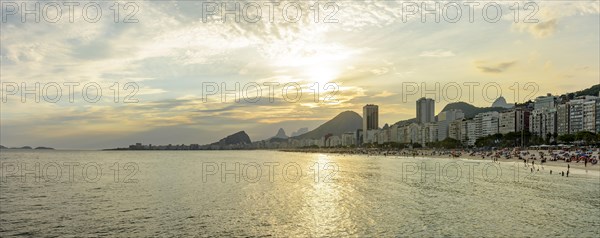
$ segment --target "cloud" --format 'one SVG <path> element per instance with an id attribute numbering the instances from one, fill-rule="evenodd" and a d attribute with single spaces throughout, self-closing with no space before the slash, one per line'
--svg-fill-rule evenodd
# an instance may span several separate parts
<path id="1" fill-rule="evenodd" d="M 517 61 L 512 61 L 496 63 L 488 63 L 484 61 L 476 61 L 475 64 L 476 68 L 485 73 L 500 73 L 504 72 L 515 65 Z"/>
<path id="2" fill-rule="evenodd" d="M 528 32 L 536 38 L 544 38 L 548 37 L 552 35 L 556 32 L 558 26 L 558 22 L 557 18 L 553 18 L 546 21 L 541 21 L 538 23 L 532 24 L 534 23 L 523 23 L 515 24 L 514 27 L 521 32 L 525 32 L 524 31 Z"/>
<path id="3" fill-rule="evenodd" d="M 395 94 L 390 92 L 386 90 L 382 92 L 373 96 L 374 97 L 384 97 L 382 98 L 393 96 L 397 94 Z"/>
<path id="4" fill-rule="evenodd" d="M 438 49 L 439 50 L 428 51 L 424 51 L 418 56 L 423 57 L 451 57 L 456 55 L 451 51 Z"/>
<path id="5" fill-rule="evenodd" d="M 389 72 L 389 69 L 385 67 L 381 67 L 373 69 L 372 69 L 369 71 L 375 75 L 383 75 Z"/>
<path id="6" fill-rule="evenodd" d="M 596 15 L 600 13 L 600 9 L 597 1 L 541 1 L 535 4 L 538 5 L 539 11 L 536 10 L 530 13 L 527 17 L 527 21 L 535 21 L 535 23 L 527 23 L 525 22 L 513 23 L 513 28 L 520 32 L 526 32 L 539 39 L 549 37 L 555 34 L 558 29 L 559 20 L 568 22 L 570 17 L 577 16 Z"/>
<path id="7" fill-rule="evenodd" d="M 530 28 L 530 33 L 539 38 L 541 38 L 546 37 L 551 35 L 556 31 L 557 25 L 557 19 L 552 19 L 552 20 L 541 22 L 537 24 Z"/>

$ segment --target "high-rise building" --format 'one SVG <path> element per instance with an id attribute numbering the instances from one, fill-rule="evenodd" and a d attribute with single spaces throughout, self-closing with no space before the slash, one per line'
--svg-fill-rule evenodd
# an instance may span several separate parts
<path id="1" fill-rule="evenodd" d="M 600 98 L 596 100 L 596 133 L 600 133 Z M 600 92 L 599 95 L 600 97 Z"/>
<path id="2" fill-rule="evenodd" d="M 559 136 L 562 135 L 569 134 L 569 118 L 570 112 L 568 103 L 564 104 L 561 104 L 557 105 L 556 110 L 557 108 L 557 133 Z"/>
<path id="3" fill-rule="evenodd" d="M 456 120 L 450 123 L 449 128 L 449 132 L 448 137 L 454 139 L 458 140 L 462 143 L 467 144 L 467 140 L 468 134 L 467 135 L 468 130 L 467 126 L 467 122 L 464 118 L 460 120 Z"/>
<path id="4" fill-rule="evenodd" d="M 449 134 L 449 127 L 450 123 L 456 120 L 460 120 L 464 118 L 464 114 L 461 110 L 453 109 L 452 109 L 447 111 L 441 112 L 438 115 L 437 124 L 438 131 L 437 136 L 438 136 L 436 140 L 441 141 L 447 138 Z"/>
<path id="5" fill-rule="evenodd" d="M 558 123 L 557 116 L 557 112 L 556 108 L 545 108 L 541 109 L 537 109 L 533 110 L 530 116 L 530 130 L 532 134 L 539 136 L 547 140 L 553 137 L 555 133 L 557 133 L 557 128 Z"/>
<path id="6" fill-rule="evenodd" d="M 597 99 L 595 98 L 591 98 L 593 99 L 586 100 L 583 104 L 583 130 L 586 131 L 592 132 L 596 133 L 596 103 Z"/>
<path id="7" fill-rule="evenodd" d="M 534 109 L 538 109 L 536 110 L 548 108 L 553 108 L 555 107 L 556 97 L 548 93 L 547 96 L 540 96 L 535 99 L 534 105 Z"/>
<path id="8" fill-rule="evenodd" d="M 519 132 L 523 130 L 529 130 L 529 118 L 530 112 L 526 109 L 522 108 L 518 108 L 513 110 L 503 112 L 499 114 L 499 133 L 506 134 L 512 132 Z"/>
<path id="9" fill-rule="evenodd" d="M 468 120 L 467 122 L 466 120 L 467 135 L 466 139 L 467 143 L 467 145 L 471 146 L 475 145 L 476 140 L 478 137 L 477 128 L 476 124 L 477 124 L 475 120 Z"/>
<path id="10" fill-rule="evenodd" d="M 499 118 L 499 133 L 504 134 L 510 133 L 512 132 L 516 132 L 516 112 L 515 110 L 511 110 L 509 111 L 501 112 Z"/>
<path id="11" fill-rule="evenodd" d="M 596 123 L 597 125 L 596 110 L 597 100 L 600 100 L 598 97 L 592 96 L 582 96 L 568 102 L 569 108 L 569 134 L 574 134 L 580 131 L 585 131 L 596 132 Z"/>
<path id="12" fill-rule="evenodd" d="M 472 120 L 467 120 L 462 123 L 464 123 L 461 127 L 461 134 L 465 132 L 466 136 L 461 135 L 462 139 L 470 146 L 474 145 L 477 139 L 487 136 L 492 135 L 499 133 L 499 123 L 500 113 L 495 111 L 486 112 L 477 114 Z"/>
<path id="13" fill-rule="evenodd" d="M 438 141 L 438 124 L 436 123 L 426 123 L 421 126 L 422 133 L 421 137 L 422 141 L 421 144 L 425 147 L 427 143 L 434 142 Z"/>
<path id="14" fill-rule="evenodd" d="M 416 101 L 416 107 L 417 123 L 422 123 L 435 122 L 435 103 L 433 99 L 427 98 L 420 98 L 420 99 Z"/>
<path id="15" fill-rule="evenodd" d="M 363 133 L 364 137 L 363 140 L 366 144 L 367 143 L 371 141 L 374 141 L 374 138 L 369 137 L 373 135 L 369 133 L 369 130 L 375 130 L 379 129 L 378 124 L 378 105 L 368 104 L 363 107 Z"/>
<path id="16" fill-rule="evenodd" d="M 578 99 L 576 100 L 572 100 L 568 102 L 569 108 L 569 134 L 574 134 L 578 132 L 583 130 L 583 101 L 582 99 Z"/>
<path id="17" fill-rule="evenodd" d="M 480 113 L 476 115 L 474 119 L 476 127 L 476 132 L 477 138 L 483 137 L 496 134 L 499 133 L 499 113 L 495 111 L 489 111 L 491 112 Z"/>
<path id="18" fill-rule="evenodd" d="M 408 135 L 407 142 L 410 143 L 418 143 L 423 144 L 422 141 L 422 126 L 419 124 L 415 123 L 411 123 L 409 126 L 408 131 Z"/>

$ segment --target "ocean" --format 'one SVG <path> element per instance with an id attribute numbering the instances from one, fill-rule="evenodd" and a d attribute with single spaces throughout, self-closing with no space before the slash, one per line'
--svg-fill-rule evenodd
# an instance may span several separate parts
<path id="1" fill-rule="evenodd" d="M 218 236 L 259 237 L 346 237 L 448 236 L 457 237 L 544 237 L 549 236 L 600 237 L 600 176 L 586 171 L 574 172 L 568 177 L 540 166 L 533 171 L 522 163 L 497 163 L 479 160 L 302 153 L 270 151 L 87 151 L 1 150 L 0 158 L 0 237 L 23 236 L 40 237 L 73 236 L 77 237 L 102 236 L 135 237 L 213 237 Z"/>

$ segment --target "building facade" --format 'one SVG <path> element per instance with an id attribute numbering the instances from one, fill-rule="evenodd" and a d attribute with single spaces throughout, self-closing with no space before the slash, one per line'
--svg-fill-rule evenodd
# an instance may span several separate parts
<path id="1" fill-rule="evenodd" d="M 568 103 L 564 103 L 566 104 L 561 104 L 557 105 L 556 110 L 557 108 L 557 133 L 559 136 L 562 135 L 569 134 L 569 118 L 570 112 Z"/>
<path id="2" fill-rule="evenodd" d="M 377 105 L 369 104 L 368 104 L 363 107 L 363 122 L 362 124 L 364 136 L 363 139 L 365 143 L 370 143 L 376 139 L 369 136 L 371 136 L 375 133 L 369 133 L 370 130 L 375 130 L 379 129 L 378 124 L 378 114 L 379 110 Z"/>
<path id="3" fill-rule="evenodd" d="M 418 123 L 422 123 L 435 122 L 435 102 L 433 99 L 427 98 L 420 98 L 416 103 L 416 118 Z"/>
<path id="4" fill-rule="evenodd" d="M 477 138 L 483 137 L 496 134 L 499 133 L 499 113 L 494 111 L 490 112 L 481 113 L 477 114 L 474 119 L 476 126 L 477 131 L 476 132 Z"/>
<path id="5" fill-rule="evenodd" d="M 533 110 L 530 116 L 530 132 L 535 135 L 539 136 L 546 140 L 551 140 L 557 132 L 558 121 L 557 120 L 557 112 L 556 108 L 545 108 L 541 109 L 537 109 Z"/>
<path id="6" fill-rule="evenodd" d="M 456 120 L 461 120 L 464 118 L 464 114 L 461 110 L 457 110 L 453 109 L 451 110 L 442 112 L 438 114 L 437 129 L 438 129 L 437 138 L 438 141 L 441 141 L 449 137 L 449 124 Z"/>
<path id="7" fill-rule="evenodd" d="M 535 99 L 534 105 L 534 109 L 537 110 L 553 108 L 555 108 L 556 97 L 550 94 L 545 95 L 547 96 L 540 96 Z"/>

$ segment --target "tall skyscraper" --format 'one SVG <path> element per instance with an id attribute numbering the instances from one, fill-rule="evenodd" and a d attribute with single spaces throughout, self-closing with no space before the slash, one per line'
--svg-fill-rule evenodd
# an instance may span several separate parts
<path id="1" fill-rule="evenodd" d="M 433 99 L 427 98 L 422 98 L 418 100 L 417 99 L 416 106 L 417 122 L 422 123 L 435 122 L 435 104 Z"/>
<path id="2" fill-rule="evenodd" d="M 378 105 L 368 104 L 363 107 L 363 135 L 367 135 L 367 131 L 370 130 L 378 129 Z"/>

